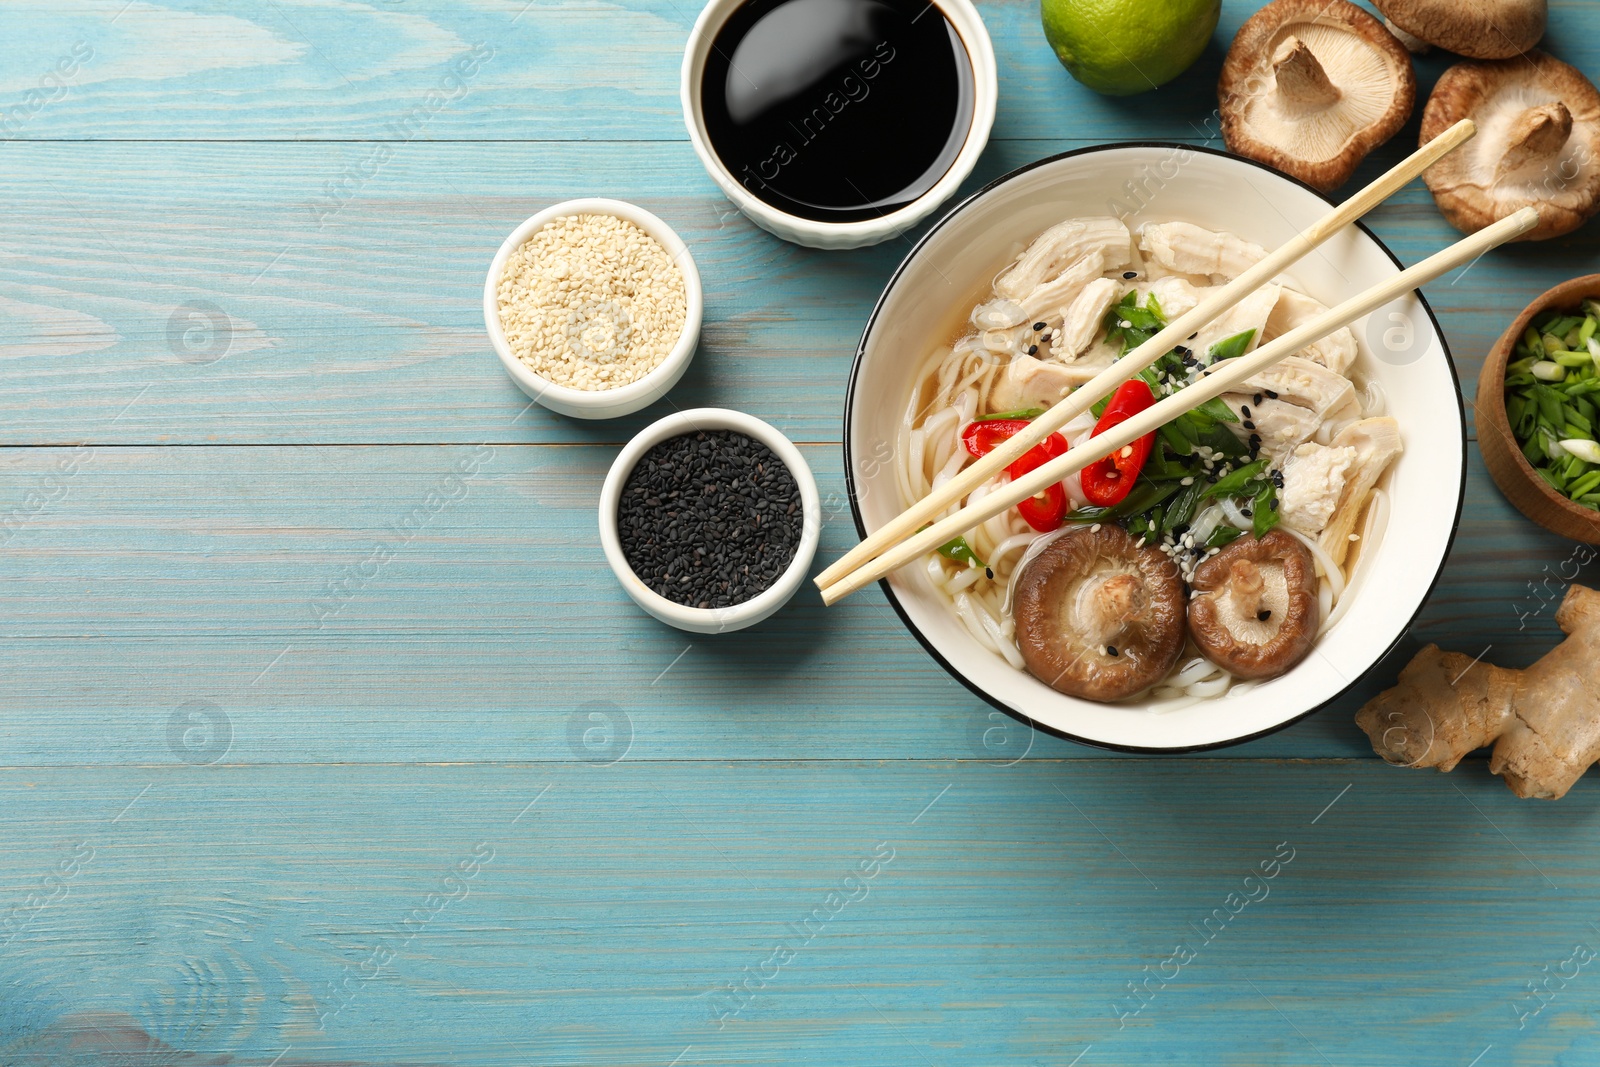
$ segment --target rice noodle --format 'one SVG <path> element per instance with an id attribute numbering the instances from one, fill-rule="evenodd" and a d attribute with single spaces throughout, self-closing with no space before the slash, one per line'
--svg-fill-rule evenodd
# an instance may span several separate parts
<path id="1" fill-rule="evenodd" d="M 1387 414 L 1388 408 L 1387 394 L 1381 382 L 1376 379 L 1371 379 L 1365 385 L 1359 396 L 1363 417 L 1375 417 Z"/>

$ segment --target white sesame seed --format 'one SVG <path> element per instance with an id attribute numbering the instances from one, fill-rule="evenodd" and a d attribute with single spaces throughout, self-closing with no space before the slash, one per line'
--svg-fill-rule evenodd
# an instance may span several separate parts
<path id="1" fill-rule="evenodd" d="M 679 340 L 688 313 L 682 272 L 659 242 L 631 222 L 605 214 L 581 214 L 552 220 L 511 254 L 500 277 L 497 294 L 501 322 L 509 347 L 533 372 L 559 385 L 590 391 L 613 389 L 634 382 L 659 365 Z"/>

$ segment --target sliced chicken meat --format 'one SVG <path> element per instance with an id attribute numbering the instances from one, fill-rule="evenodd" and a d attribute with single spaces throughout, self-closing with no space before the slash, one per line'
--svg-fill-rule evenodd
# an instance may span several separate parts
<path id="1" fill-rule="evenodd" d="M 1049 408 L 1062 399 L 1096 372 L 1046 361 L 1022 354 L 1013 358 L 999 374 L 989 394 L 988 408 L 993 411 L 1010 411 L 1034 408 Z"/>
<path id="2" fill-rule="evenodd" d="M 1312 410 L 1323 423 L 1334 423 L 1333 433 L 1360 417 L 1360 405 L 1353 385 L 1349 379 L 1319 364 L 1299 356 L 1288 356 L 1274 365 L 1246 379 L 1245 387 L 1259 392 L 1274 391 L 1280 400 Z"/>
<path id="3" fill-rule="evenodd" d="M 1366 506 L 1370 493 L 1389 465 L 1404 450 L 1397 421 L 1387 416 L 1361 420 L 1341 431 L 1333 440 L 1334 448 L 1347 447 L 1354 449 L 1355 457 L 1334 511 L 1320 538 L 1320 545 L 1337 564 L 1342 564 L 1350 548 L 1350 537 Z"/>
<path id="4" fill-rule="evenodd" d="M 994 282 L 995 296 L 1019 302 L 1044 284 L 1087 259 L 1095 259 L 1105 264 L 1093 273 L 1097 274 L 1127 263 L 1132 257 L 1132 237 L 1125 224 L 1118 219 L 1109 216 L 1070 219 L 1051 227 L 1033 241 L 1014 264 Z M 1065 300 L 1054 305 L 1059 308 Z"/>
<path id="5" fill-rule="evenodd" d="M 1257 404 L 1253 394 L 1226 393 L 1220 398 L 1239 416 L 1240 422 L 1228 424 L 1229 428 L 1242 439 L 1247 439 L 1253 434 L 1260 438 L 1261 451 L 1279 461 L 1288 456 L 1295 448 L 1315 435 L 1323 421 L 1311 409 L 1281 400 L 1265 399 Z M 1249 414 L 1243 412 L 1248 406 Z"/>
<path id="6" fill-rule="evenodd" d="M 1140 247 L 1148 257 L 1170 270 L 1190 275 L 1222 276 L 1230 279 L 1236 277 L 1266 257 L 1266 249 L 1231 234 L 1212 231 L 1186 222 L 1148 223 L 1140 232 Z"/>
<path id="7" fill-rule="evenodd" d="M 1305 324 L 1328 310 L 1327 306 L 1310 297 L 1284 287 L 1267 323 L 1263 341 L 1269 341 Z M 1300 350 L 1300 355 L 1339 374 L 1346 374 L 1357 357 L 1357 343 L 1353 333 L 1347 326 Z"/>
<path id="8" fill-rule="evenodd" d="M 1089 350 L 1100 330 L 1106 314 L 1122 295 L 1122 286 L 1114 280 L 1102 278 L 1089 283 L 1061 313 L 1061 333 L 1051 344 L 1051 353 L 1055 358 L 1064 362 L 1072 362 Z"/>
<path id="9" fill-rule="evenodd" d="M 1282 467 L 1284 482 L 1279 498 L 1279 515 L 1285 525 L 1312 537 L 1319 535 L 1327 526 L 1333 515 L 1358 454 L 1354 447 L 1307 443 L 1297 447 Z"/>
<path id="10" fill-rule="evenodd" d="M 1280 286 L 1269 283 L 1243 299 L 1204 328 L 1191 340 L 1184 343 L 1198 359 L 1205 360 L 1212 346 L 1226 339 L 1247 331 L 1253 331 L 1253 335 L 1243 352 L 1253 351 L 1261 342 L 1262 334 L 1269 316 L 1279 297 Z"/>
<path id="11" fill-rule="evenodd" d="M 1201 287 L 1182 277 L 1172 275 L 1153 280 L 1140 287 L 1145 292 L 1156 297 L 1166 319 L 1170 323 L 1198 306 L 1203 296 Z"/>

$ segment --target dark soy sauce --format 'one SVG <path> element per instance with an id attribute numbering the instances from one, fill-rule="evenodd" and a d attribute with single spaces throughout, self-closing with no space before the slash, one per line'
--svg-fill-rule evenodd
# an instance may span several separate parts
<path id="1" fill-rule="evenodd" d="M 732 14 L 717 34 L 702 78 L 702 110 L 711 146 L 724 165 L 753 196 L 786 213 L 821 222 L 852 222 L 883 216 L 909 204 L 932 188 L 948 171 L 965 142 L 974 112 L 973 68 L 956 32 L 939 9 L 926 0 L 750 0 Z"/>

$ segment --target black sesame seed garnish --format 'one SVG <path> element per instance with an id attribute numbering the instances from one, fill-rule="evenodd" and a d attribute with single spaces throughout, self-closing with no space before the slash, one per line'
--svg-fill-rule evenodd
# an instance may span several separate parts
<path id="1" fill-rule="evenodd" d="M 1269 389 L 1263 391 L 1265 396 L 1270 399 L 1278 399 L 1279 395 L 1277 392 Z"/>
<path id="2" fill-rule="evenodd" d="M 1034 332 L 1042 332 L 1046 327 L 1046 322 L 1042 321 L 1033 324 L 1032 328 Z"/>
<path id="3" fill-rule="evenodd" d="M 1261 609 L 1256 616 L 1257 620 L 1264 622 L 1270 618 L 1272 613 L 1270 609 Z"/>
<path id="4" fill-rule="evenodd" d="M 1249 446 L 1253 449 L 1259 449 L 1262 439 L 1258 433 L 1251 433 L 1249 437 Z"/>
<path id="5" fill-rule="evenodd" d="M 996 577 L 992 567 L 985 567 L 985 573 L 987 580 L 992 580 Z"/>
<path id="6" fill-rule="evenodd" d="M 1247 418 L 1242 421 L 1243 428 L 1250 430 L 1255 430 L 1255 425 L 1253 421 Z"/>
<path id="7" fill-rule="evenodd" d="M 1253 512 L 1251 508 L 1240 508 L 1240 514 L 1248 518 L 1253 516 Z"/>
<path id="8" fill-rule="evenodd" d="M 623 488 L 617 511 L 617 531 L 628 565 L 648 588 L 674 602 L 686 606 L 714 609 L 745 602 L 772 586 L 787 568 L 797 549 L 803 524 L 798 487 L 787 467 L 765 446 L 747 436 L 729 431 L 701 431 L 674 437 L 651 448 L 635 466 Z"/>
<path id="9" fill-rule="evenodd" d="M 1126 280 L 1131 280 L 1138 277 L 1138 272 L 1136 271 L 1128 270 L 1123 273 L 1123 278 Z"/>
<path id="10" fill-rule="evenodd" d="M 1112 645 L 1106 645 L 1106 654 L 1112 657 L 1119 657 L 1120 654 L 1116 646 Z"/>
<path id="11" fill-rule="evenodd" d="M 1039 347 L 1037 344 L 1030 346 L 1027 350 L 1027 354 L 1031 356 L 1036 355 L 1038 351 Z"/>
<path id="12" fill-rule="evenodd" d="M 1241 405 L 1241 413 L 1244 418 L 1248 420 L 1251 416 L 1251 411 L 1249 405 Z M 1257 401 L 1258 405 L 1259 401 Z"/>
<path id="13" fill-rule="evenodd" d="M 1253 395 L 1253 403 L 1258 406 L 1262 403 L 1262 393 L 1259 392 Z"/>

